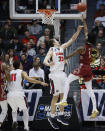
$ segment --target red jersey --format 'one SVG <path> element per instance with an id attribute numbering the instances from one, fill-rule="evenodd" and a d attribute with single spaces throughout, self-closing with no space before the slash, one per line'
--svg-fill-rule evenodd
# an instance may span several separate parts
<path id="1" fill-rule="evenodd" d="M 86 65 L 90 65 L 91 60 L 91 56 L 92 48 L 90 44 L 85 43 L 84 48 L 85 48 L 85 52 L 82 54 L 80 54 L 80 58 L 79 63 L 82 64 Z"/>
<path id="2" fill-rule="evenodd" d="M 7 99 L 6 94 L 4 90 L 5 86 L 4 85 L 3 76 L 4 76 L 1 69 L 2 62 L 0 60 L 0 101 L 6 100 Z"/>
<path id="3" fill-rule="evenodd" d="M 83 78 L 85 82 L 86 82 L 92 79 L 92 71 L 90 65 L 91 57 L 91 53 L 92 49 L 91 45 L 90 45 L 86 43 L 84 47 L 85 48 L 85 52 L 82 54 L 80 54 L 80 57 L 78 69 L 77 67 L 72 73 L 75 75 Z"/>

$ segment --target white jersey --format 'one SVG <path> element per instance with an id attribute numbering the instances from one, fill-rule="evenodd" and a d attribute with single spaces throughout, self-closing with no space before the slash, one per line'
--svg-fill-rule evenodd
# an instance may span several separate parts
<path id="1" fill-rule="evenodd" d="M 12 82 L 8 83 L 8 91 L 11 92 L 15 92 L 20 91 L 18 92 L 23 92 L 22 81 L 22 75 L 21 77 L 22 70 L 18 69 L 14 70 L 13 69 L 10 73 L 12 80 Z"/>
<path id="2" fill-rule="evenodd" d="M 54 65 L 50 67 L 50 71 L 52 72 L 55 71 L 63 71 L 64 69 L 64 53 L 63 48 L 60 47 L 60 48 L 51 47 L 50 49 L 54 51 L 53 52 L 52 60 L 54 63 Z"/>

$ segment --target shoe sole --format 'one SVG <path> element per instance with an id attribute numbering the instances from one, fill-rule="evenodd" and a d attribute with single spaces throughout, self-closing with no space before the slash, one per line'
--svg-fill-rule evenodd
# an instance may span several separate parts
<path id="1" fill-rule="evenodd" d="M 70 124 L 64 123 L 60 120 L 58 119 L 56 120 L 64 125 L 68 125 L 67 126 Z"/>
<path id="2" fill-rule="evenodd" d="M 50 120 L 48 119 L 49 122 L 51 126 L 55 129 L 59 129 L 60 128 L 55 128 L 52 124 Z"/>
<path id="3" fill-rule="evenodd" d="M 65 106 L 63 107 L 68 106 L 68 104 L 62 103 L 57 103 L 54 105 L 59 106 Z"/>

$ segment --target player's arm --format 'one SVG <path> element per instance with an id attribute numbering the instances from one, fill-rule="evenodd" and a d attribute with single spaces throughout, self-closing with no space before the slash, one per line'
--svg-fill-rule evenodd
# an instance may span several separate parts
<path id="1" fill-rule="evenodd" d="M 23 71 L 22 74 L 22 78 L 26 79 L 27 81 L 35 84 L 39 84 L 44 86 L 48 86 L 48 84 L 44 82 L 42 82 L 40 81 L 29 77 L 26 72 Z"/>
<path id="2" fill-rule="evenodd" d="M 53 62 L 49 62 L 52 56 L 53 56 L 53 52 L 52 48 L 50 48 L 44 60 L 43 64 L 47 65 L 45 66 L 50 66 L 54 64 Z"/>
<path id="3" fill-rule="evenodd" d="M 60 46 L 64 49 L 65 49 L 69 46 L 75 41 L 83 27 L 84 26 L 78 26 L 77 31 L 72 37 L 69 41 L 68 39 L 68 42 L 67 42 Z"/>
<path id="4" fill-rule="evenodd" d="M 74 52 L 65 57 L 65 61 L 66 60 L 77 54 L 83 53 L 84 51 L 84 47 L 82 46 L 78 48 L 74 51 Z"/>
<path id="5" fill-rule="evenodd" d="M 10 77 L 10 72 L 8 68 L 5 63 L 2 63 L 1 70 L 5 73 L 5 77 L 8 82 L 11 82 L 12 80 L 11 75 Z"/>
<path id="6" fill-rule="evenodd" d="M 81 17 L 82 24 L 83 22 L 84 29 L 85 39 L 87 39 L 88 35 L 88 30 L 87 26 L 86 21 L 83 15 Z"/>

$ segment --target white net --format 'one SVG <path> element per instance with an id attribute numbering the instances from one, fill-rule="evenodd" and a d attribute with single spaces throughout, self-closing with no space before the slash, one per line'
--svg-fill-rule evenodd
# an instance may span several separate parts
<path id="1" fill-rule="evenodd" d="M 53 13 L 50 17 L 49 15 L 41 14 L 42 18 L 42 23 L 45 24 L 54 25 L 54 18 Z"/>
<path id="2" fill-rule="evenodd" d="M 44 10 L 46 9 L 41 9 L 43 10 L 38 10 L 38 11 L 40 14 L 42 18 L 42 23 L 45 24 L 54 25 L 54 15 L 56 11 L 57 10 L 49 9 Z"/>

